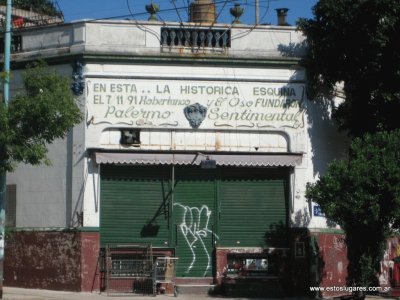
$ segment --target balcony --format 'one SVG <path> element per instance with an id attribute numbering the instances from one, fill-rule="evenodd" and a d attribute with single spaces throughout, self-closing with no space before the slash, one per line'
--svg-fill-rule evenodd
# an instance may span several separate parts
<path id="1" fill-rule="evenodd" d="M 212 26 L 197 26 L 193 23 L 186 23 L 182 24 L 175 22 L 166 23 L 145 21 L 119 20 L 99 20 L 97 21 L 79 21 L 71 23 L 51 24 L 44 26 L 35 26 L 17 29 L 13 31 L 12 52 L 12 60 L 17 62 L 40 58 L 57 57 L 61 55 L 79 55 L 87 53 L 91 55 L 109 55 L 123 57 L 145 57 L 161 55 L 163 60 L 169 55 L 174 58 L 183 57 L 191 57 L 198 58 L 206 57 L 219 59 L 224 57 L 243 59 L 277 59 L 290 61 L 296 60 L 297 56 L 287 56 L 281 49 L 287 48 L 302 41 L 301 33 L 296 32 L 294 28 L 261 25 L 257 27 L 242 24 L 233 26 L 222 24 L 216 24 Z M 3 35 L 0 33 L 0 52 L 3 51 Z"/>
<path id="2" fill-rule="evenodd" d="M 231 33 L 230 29 L 199 28 L 190 28 L 178 27 L 174 28 L 168 27 L 161 27 L 161 47 L 174 47 L 197 48 L 218 48 L 222 49 L 231 47 Z"/>

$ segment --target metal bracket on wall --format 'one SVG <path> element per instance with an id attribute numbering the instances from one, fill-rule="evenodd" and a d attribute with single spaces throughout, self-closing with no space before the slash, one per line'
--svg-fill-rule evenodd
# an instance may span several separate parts
<path id="1" fill-rule="evenodd" d="M 84 90 L 85 84 L 83 76 L 83 64 L 79 61 L 75 61 L 74 65 L 73 66 L 73 70 L 72 77 L 73 81 L 71 89 L 72 89 L 74 95 L 78 96 L 82 95 Z"/>

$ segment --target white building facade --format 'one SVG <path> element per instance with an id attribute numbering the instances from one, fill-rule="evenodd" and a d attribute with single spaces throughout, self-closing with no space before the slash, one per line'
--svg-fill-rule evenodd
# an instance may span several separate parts
<path id="1" fill-rule="evenodd" d="M 74 94 L 84 113 L 84 121 L 70 131 L 66 138 L 49 146 L 52 166 L 21 166 L 7 177 L 10 194 L 9 201 L 14 225 L 6 243 L 5 285 L 86 291 L 105 289 L 102 260 L 107 245 L 150 244 L 155 255 L 179 257 L 176 273 L 182 285 L 186 283 L 229 285 L 239 276 L 273 278 L 300 295 L 313 283 L 338 284 L 345 279 L 346 259 L 342 232 L 326 220 L 317 205 L 307 202 L 304 195 L 307 182 L 312 182 L 325 171 L 329 161 L 345 154 L 345 138 L 338 133 L 334 123 L 318 105 L 308 99 L 305 90 L 305 71 L 299 64 L 303 37 L 291 26 L 212 25 L 125 21 L 83 21 L 73 23 L 15 31 L 22 43 L 12 58 L 15 68 L 11 93 L 16 93 L 21 87 L 20 73 L 24 64 L 39 58 L 48 61 L 51 67 L 72 78 Z M 319 257 L 333 250 L 337 258 L 331 261 L 326 255 L 323 269 Z M 259 264 L 251 276 L 249 262 L 255 260 Z M 24 275 L 29 261 L 29 278 Z M 323 277 L 324 269 L 332 275 Z"/>

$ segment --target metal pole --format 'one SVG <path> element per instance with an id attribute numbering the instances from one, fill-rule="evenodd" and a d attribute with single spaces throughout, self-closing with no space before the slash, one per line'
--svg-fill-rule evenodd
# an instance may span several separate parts
<path id="1" fill-rule="evenodd" d="M 175 175 L 175 155 L 173 155 L 174 159 L 172 166 L 171 179 L 171 192 L 170 211 L 170 217 L 171 231 L 172 233 L 169 240 L 170 244 L 169 246 L 176 246 L 176 237 L 177 239 L 176 232 L 177 232 L 174 218 L 174 195 Z"/>
<path id="2" fill-rule="evenodd" d="M 259 23 L 259 0 L 255 0 L 255 24 L 258 25 Z"/>
<path id="3" fill-rule="evenodd" d="M 12 4 L 12 0 L 7 0 L 6 13 L 6 21 L 4 49 L 4 71 L 5 75 L 4 82 L 4 101 L 6 105 L 7 105 L 9 101 L 9 97 L 10 69 L 10 62 L 11 40 L 11 16 Z"/>
<path id="4" fill-rule="evenodd" d="M 4 251 L 5 228 L 5 209 L 6 187 L 6 176 L 5 172 L 1 172 L 0 177 L 0 299 L 4 298 L 3 297 L 3 283 Z"/>
<path id="5" fill-rule="evenodd" d="M 4 45 L 4 83 L 3 92 L 4 104 L 1 105 L 7 106 L 9 101 L 9 94 L 10 72 L 10 62 L 11 40 L 11 20 L 12 0 L 7 0 L 6 7 L 6 17 L 5 24 L 6 22 Z M 6 195 L 6 171 L 0 173 L 0 299 L 4 298 L 3 297 L 3 289 L 4 267 L 4 257 L 5 235 L 5 227 L 6 215 L 5 211 Z"/>

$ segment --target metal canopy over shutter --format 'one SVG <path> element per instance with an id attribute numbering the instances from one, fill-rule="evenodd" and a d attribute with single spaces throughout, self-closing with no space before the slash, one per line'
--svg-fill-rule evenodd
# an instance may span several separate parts
<path id="1" fill-rule="evenodd" d="M 164 167 L 139 167 L 103 166 L 101 169 L 101 196 L 100 227 L 101 245 L 104 246 L 108 243 L 150 243 L 154 246 L 165 246 L 163 242 L 168 241 L 169 201 L 170 192 L 169 169 Z"/>
<path id="2" fill-rule="evenodd" d="M 182 167 L 176 169 L 174 193 L 174 221 L 176 228 L 176 255 L 179 259 L 177 274 L 178 277 L 212 277 L 214 234 L 215 207 L 216 193 L 215 170 L 203 170 L 198 167 L 194 168 Z"/>
<path id="3" fill-rule="evenodd" d="M 285 196 L 288 171 L 284 169 L 243 169 L 239 170 L 224 168 L 222 174 L 220 184 L 220 238 L 218 245 L 229 247 L 262 247 L 269 246 L 276 247 L 281 245 L 286 236 L 286 219 L 287 213 Z"/>
<path id="4" fill-rule="evenodd" d="M 266 153 L 260 154 L 254 153 L 248 154 L 250 153 L 233 154 L 229 153 L 209 153 L 205 154 L 193 153 L 179 153 L 131 152 L 127 153 L 123 152 L 96 152 L 95 155 L 96 163 L 101 164 L 137 164 L 156 165 L 160 164 L 177 165 L 198 165 L 206 156 L 216 161 L 217 166 L 257 166 L 262 167 L 295 166 L 300 164 L 302 160 L 302 153 Z"/>

